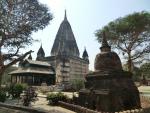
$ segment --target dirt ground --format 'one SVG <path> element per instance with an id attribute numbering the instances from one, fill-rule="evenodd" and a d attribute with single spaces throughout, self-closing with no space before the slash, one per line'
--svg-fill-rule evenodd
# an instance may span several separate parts
<path id="1" fill-rule="evenodd" d="M 39 109 L 43 110 L 41 109 L 49 111 L 51 113 L 75 113 L 75 112 L 68 110 L 58 106 L 52 106 L 48 105 L 48 101 L 46 100 L 46 96 L 44 95 L 39 95 L 39 96 L 36 102 L 31 104 L 31 106 L 29 106 L 37 109 Z M 150 101 L 150 97 L 148 97 L 149 99 L 145 98 L 141 98 L 141 104 L 142 108 L 146 108 L 150 107 Z M 16 100 L 7 100 L 6 103 L 9 104 L 19 104 L 22 102 L 19 100 L 20 101 Z M 9 112 L 9 108 L 7 112 L 2 112 L 6 109 L 2 108 L 0 111 L 0 113 L 29 113 L 27 112 L 21 112 L 16 110 L 13 112 Z M 67 93 L 67 95 L 71 96 L 70 92 L 68 95 Z M 142 88 L 140 89 L 145 89 L 143 88 Z M 147 91 L 147 88 L 146 89 Z"/>

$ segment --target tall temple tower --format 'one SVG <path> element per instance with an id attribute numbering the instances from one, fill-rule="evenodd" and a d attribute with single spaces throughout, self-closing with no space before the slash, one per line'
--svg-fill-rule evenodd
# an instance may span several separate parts
<path id="1" fill-rule="evenodd" d="M 74 35 L 72 31 L 71 25 L 70 24 L 67 19 L 66 10 L 65 13 L 64 19 L 60 25 L 59 29 L 56 35 L 56 36 L 51 52 L 51 56 L 57 56 L 59 54 L 63 54 L 64 51 L 66 55 L 72 56 L 79 57 L 79 51 Z"/>
<path id="2" fill-rule="evenodd" d="M 50 55 L 50 56 L 42 58 L 42 59 L 37 58 L 38 61 L 38 59 L 44 61 L 45 61 L 49 63 L 54 67 L 56 74 L 56 83 L 58 84 L 62 84 L 66 86 L 68 86 L 76 80 L 84 80 L 84 76 L 88 73 L 89 69 L 89 63 L 88 54 L 86 50 L 83 53 L 82 59 L 81 57 L 80 59 L 80 54 L 75 38 L 70 24 L 67 18 L 67 15 L 65 10 L 65 13 L 64 18 L 62 22 L 63 23 L 61 23 L 55 38 Z"/>

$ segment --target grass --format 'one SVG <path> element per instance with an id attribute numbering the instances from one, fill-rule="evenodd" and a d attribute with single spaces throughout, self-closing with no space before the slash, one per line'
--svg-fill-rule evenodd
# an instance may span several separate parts
<path id="1" fill-rule="evenodd" d="M 29 113 L 29 112 L 17 110 L 15 110 L 3 107 L 0 107 L 0 113 Z"/>

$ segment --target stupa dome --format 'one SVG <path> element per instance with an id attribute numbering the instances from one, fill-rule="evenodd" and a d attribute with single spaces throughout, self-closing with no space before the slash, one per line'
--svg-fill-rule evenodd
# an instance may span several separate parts
<path id="1" fill-rule="evenodd" d="M 103 33 L 102 47 L 100 47 L 101 53 L 97 54 L 95 59 L 95 63 L 94 65 L 95 71 L 105 70 L 103 71 L 112 70 L 122 70 L 122 67 L 120 59 L 118 55 L 117 54 L 117 53 L 111 51 L 111 47 L 108 45 L 105 35 L 105 33 Z"/>

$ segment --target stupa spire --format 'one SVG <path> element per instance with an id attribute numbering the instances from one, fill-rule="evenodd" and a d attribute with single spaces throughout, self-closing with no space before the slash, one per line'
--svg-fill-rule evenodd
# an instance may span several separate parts
<path id="1" fill-rule="evenodd" d="M 102 52 L 105 51 L 103 52 L 107 51 L 110 51 L 111 48 L 108 44 L 106 37 L 106 33 L 104 32 L 101 34 L 103 35 L 102 38 L 103 36 L 102 41 L 102 46 L 100 48 Z"/>

